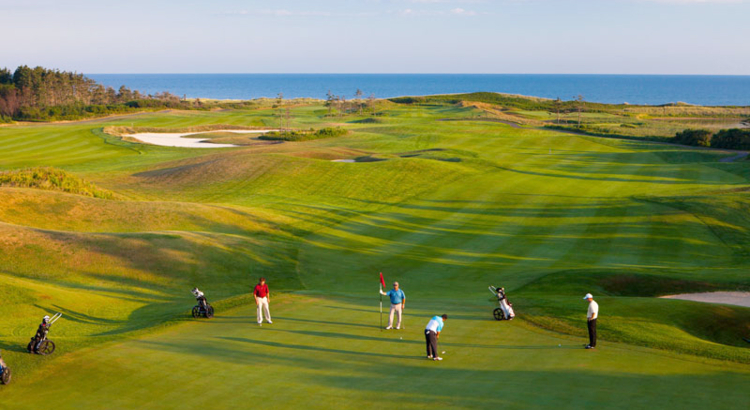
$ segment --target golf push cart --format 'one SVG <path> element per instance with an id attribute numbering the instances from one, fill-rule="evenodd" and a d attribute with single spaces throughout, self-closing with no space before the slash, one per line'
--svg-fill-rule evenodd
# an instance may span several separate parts
<path id="1" fill-rule="evenodd" d="M 55 350 L 55 343 L 47 338 L 48 333 L 51 327 L 62 315 L 61 313 L 57 313 L 52 317 L 45 315 L 34 337 L 32 337 L 27 347 L 27 351 L 30 353 L 35 353 L 41 355 L 47 355 L 52 354 Z"/>
<path id="2" fill-rule="evenodd" d="M 3 361 L 1 353 L 0 354 L 0 383 L 5 384 L 9 384 L 11 379 L 11 371 Z"/>
<path id="3" fill-rule="evenodd" d="M 208 303 L 203 293 L 197 288 L 193 288 L 192 292 L 198 302 L 198 305 L 194 306 L 192 310 L 192 316 L 195 318 L 203 317 L 211 319 L 214 315 L 214 310 L 212 306 Z"/>
<path id="4" fill-rule="evenodd" d="M 497 298 L 499 306 L 498 308 L 494 309 L 493 313 L 495 320 L 512 320 L 515 316 L 515 314 L 511 303 L 508 300 L 504 288 L 500 288 L 492 286 L 489 286 L 489 289 Z"/>

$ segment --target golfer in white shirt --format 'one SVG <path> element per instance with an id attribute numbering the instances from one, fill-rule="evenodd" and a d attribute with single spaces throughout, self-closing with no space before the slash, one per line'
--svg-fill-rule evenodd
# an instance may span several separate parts
<path id="1" fill-rule="evenodd" d="M 592 294 L 588 293 L 584 297 L 583 299 L 588 301 L 589 303 L 587 315 L 587 324 L 589 336 L 589 343 L 586 347 L 586 349 L 594 349 L 596 346 L 596 341 L 597 337 L 596 332 L 596 326 L 598 315 L 599 308 L 597 302 L 594 301 Z"/>

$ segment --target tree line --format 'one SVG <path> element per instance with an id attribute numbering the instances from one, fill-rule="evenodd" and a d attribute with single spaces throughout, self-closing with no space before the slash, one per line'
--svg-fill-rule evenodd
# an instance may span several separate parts
<path id="1" fill-rule="evenodd" d="M 33 68 L 23 65 L 12 71 L 6 68 L 0 68 L 0 122 L 14 120 L 45 120 L 76 119 L 90 116 L 131 111 L 135 109 L 151 107 L 175 108 L 185 104 L 180 98 L 167 92 L 150 95 L 131 90 L 123 85 L 117 90 L 103 85 L 79 73 L 49 69 L 38 67 Z"/>

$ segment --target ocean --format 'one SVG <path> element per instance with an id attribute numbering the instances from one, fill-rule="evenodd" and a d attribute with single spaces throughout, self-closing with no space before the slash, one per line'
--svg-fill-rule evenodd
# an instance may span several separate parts
<path id="1" fill-rule="evenodd" d="M 333 94 L 353 98 L 357 89 L 361 89 L 365 97 L 372 95 L 379 98 L 487 91 L 570 100 L 580 94 L 588 101 L 609 103 L 650 104 L 655 105 L 678 102 L 703 105 L 735 105 L 750 106 L 750 76 L 639 75 L 580 75 L 484 74 L 86 74 L 90 78 L 116 89 L 122 85 L 149 94 L 167 91 L 179 96 L 219 99 L 250 99 L 262 97 L 275 97 L 282 92 L 285 99 L 306 97 L 324 99 L 329 89 Z"/>

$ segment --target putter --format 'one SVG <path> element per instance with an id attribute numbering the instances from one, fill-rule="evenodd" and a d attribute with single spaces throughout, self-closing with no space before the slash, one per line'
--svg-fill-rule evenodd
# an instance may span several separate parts
<path id="1" fill-rule="evenodd" d="M 750 343 L 750 338 L 743 338 L 744 341 L 748 343 Z"/>

